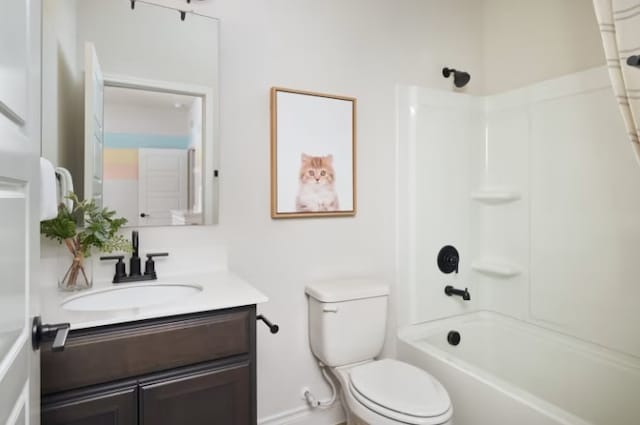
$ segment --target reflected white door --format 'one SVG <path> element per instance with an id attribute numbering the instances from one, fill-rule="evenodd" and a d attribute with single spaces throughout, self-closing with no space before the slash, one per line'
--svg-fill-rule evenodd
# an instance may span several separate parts
<path id="1" fill-rule="evenodd" d="M 40 131 L 39 98 L 40 89 L 38 80 L 39 60 L 40 0 L 3 0 L 0 15 L 0 376 L 0 424 L 39 424 L 39 357 L 31 348 L 31 318 L 36 313 L 38 297 L 36 281 L 39 257 L 39 135 Z"/>
<path id="2" fill-rule="evenodd" d="M 94 199 L 98 205 L 102 207 L 103 162 L 104 118 L 104 80 L 96 51 L 93 43 L 85 43 L 85 95 L 84 104 L 85 108 L 84 167 L 84 199 Z"/>
<path id="3" fill-rule="evenodd" d="M 139 226 L 172 225 L 172 211 L 183 211 L 187 209 L 188 191 L 188 180 L 187 151 L 176 149 L 139 149 L 139 159 L 138 202 L 140 215 Z"/>

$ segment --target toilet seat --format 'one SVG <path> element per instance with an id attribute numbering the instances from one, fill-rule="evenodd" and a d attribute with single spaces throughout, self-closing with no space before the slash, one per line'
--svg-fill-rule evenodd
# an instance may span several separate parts
<path id="1" fill-rule="evenodd" d="M 448 394 L 441 384 L 425 371 L 400 361 L 387 359 L 367 363 L 349 369 L 349 377 L 348 390 L 355 400 L 369 410 L 389 419 L 402 423 L 416 425 L 438 425 L 446 423 L 452 416 L 451 403 Z"/>

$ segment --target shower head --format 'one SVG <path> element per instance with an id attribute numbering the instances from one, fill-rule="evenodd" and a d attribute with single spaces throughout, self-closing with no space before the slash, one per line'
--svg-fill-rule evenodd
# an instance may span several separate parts
<path id="1" fill-rule="evenodd" d="M 459 71 L 452 68 L 443 67 L 442 73 L 445 78 L 449 78 L 453 72 L 454 78 L 454 84 L 457 88 L 461 88 L 467 85 L 471 78 L 469 73 L 463 71 Z"/>

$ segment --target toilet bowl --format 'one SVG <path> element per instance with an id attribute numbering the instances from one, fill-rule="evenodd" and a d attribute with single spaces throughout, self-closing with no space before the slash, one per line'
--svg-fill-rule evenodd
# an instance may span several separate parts
<path id="1" fill-rule="evenodd" d="M 453 409 L 448 393 L 438 381 L 425 371 L 403 362 L 391 359 L 373 360 L 381 353 L 385 338 L 388 286 L 382 283 L 364 279 L 353 279 L 315 283 L 307 286 L 305 291 L 309 301 L 309 338 L 312 351 L 323 367 L 327 367 L 339 384 L 341 397 L 347 416 L 349 425 L 450 425 Z"/>
<path id="2" fill-rule="evenodd" d="M 450 425 L 453 412 L 448 394 L 442 385 L 426 372 L 411 365 L 395 360 L 386 359 L 358 364 L 354 366 L 337 367 L 330 370 L 340 383 L 342 401 L 347 413 L 349 425 L 398 425 L 402 424 L 419 425 Z"/>

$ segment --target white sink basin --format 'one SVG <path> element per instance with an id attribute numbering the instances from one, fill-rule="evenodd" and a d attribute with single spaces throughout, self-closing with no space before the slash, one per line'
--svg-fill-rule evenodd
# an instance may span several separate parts
<path id="1" fill-rule="evenodd" d="M 190 284 L 158 283 L 144 283 L 142 284 L 123 284 L 105 289 L 89 291 L 66 299 L 62 304 L 62 309 L 73 311 L 109 311 L 154 306 L 175 302 L 202 292 L 202 286 Z"/>

